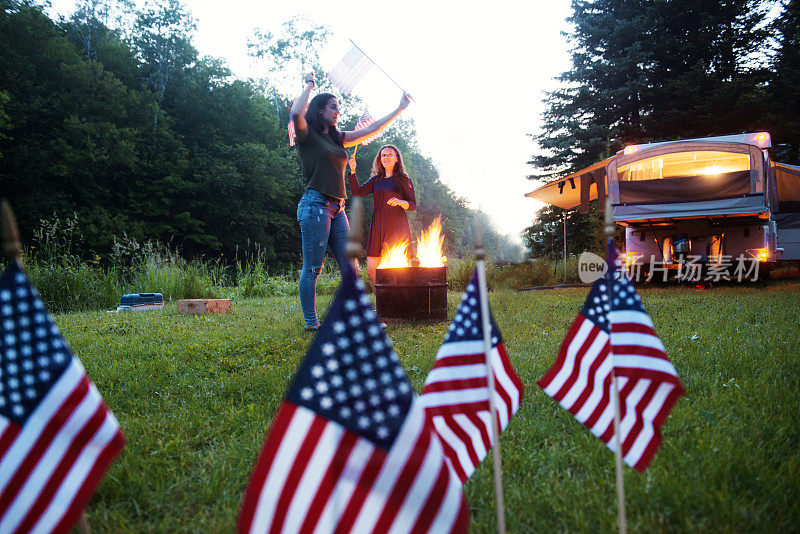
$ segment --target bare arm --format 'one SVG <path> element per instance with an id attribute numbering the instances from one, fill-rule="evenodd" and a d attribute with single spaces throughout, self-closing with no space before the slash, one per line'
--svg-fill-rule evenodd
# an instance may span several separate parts
<path id="1" fill-rule="evenodd" d="M 404 94 L 398 106 L 394 111 L 370 125 L 359 130 L 342 132 L 343 136 L 344 146 L 348 147 L 356 145 L 373 134 L 380 131 L 400 114 L 410 104 L 410 95 Z"/>
<path id="2" fill-rule="evenodd" d="M 304 78 L 305 86 L 302 92 L 293 102 L 290 112 L 291 118 L 295 127 L 295 133 L 298 142 L 304 140 L 308 132 L 308 125 L 304 115 L 307 107 L 309 94 L 315 83 L 313 73 L 309 73 Z"/>

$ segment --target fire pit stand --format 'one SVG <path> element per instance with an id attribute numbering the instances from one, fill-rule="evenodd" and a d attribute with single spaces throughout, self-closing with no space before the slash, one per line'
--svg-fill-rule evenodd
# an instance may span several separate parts
<path id="1" fill-rule="evenodd" d="M 377 313 L 382 320 L 421 321 L 445 321 L 447 317 L 447 293 L 446 266 L 441 267 L 404 267 L 377 269 L 375 289 Z"/>

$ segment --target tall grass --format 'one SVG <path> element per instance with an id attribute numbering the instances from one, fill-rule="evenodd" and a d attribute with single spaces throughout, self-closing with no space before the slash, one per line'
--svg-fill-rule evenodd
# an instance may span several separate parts
<path id="1" fill-rule="evenodd" d="M 33 284 L 38 290 L 49 310 L 53 313 L 58 313 L 112 308 L 118 304 L 123 291 L 122 283 L 118 273 L 114 268 L 102 269 L 83 264 L 63 265 L 44 265 L 34 262 L 27 262 L 24 267 Z"/>
<path id="2" fill-rule="evenodd" d="M 578 276 L 578 256 L 570 255 L 567 260 L 565 279 L 563 261 L 557 261 L 546 259 L 534 259 L 519 263 L 510 263 L 498 266 L 488 259 L 486 267 L 487 282 L 490 289 L 514 289 L 519 290 L 539 286 L 553 286 L 564 283 L 572 284 L 580 283 Z M 472 276 L 476 264 L 475 259 L 457 259 L 449 261 L 447 265 L 447 277 L 449 290 L 463 291 Z"/>

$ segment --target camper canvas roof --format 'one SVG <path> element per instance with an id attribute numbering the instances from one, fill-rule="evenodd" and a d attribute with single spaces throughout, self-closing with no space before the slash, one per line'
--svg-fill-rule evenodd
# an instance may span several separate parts
<path id="1" fill-rule="evenodd" d="M 659 142 L 631 145 L 626 146 L 623 150 L 618 151 L 616 155 L 626 154 L 630 154 L 641 150 L 650 149 L 661 145 L 685 142 L 707 142 L 730 143 L 743 143 L 757 146 L 762 149 L 771 148 L 771 138 L 769 133 L 765 132 L 755 132 L 729 135 L 687 139 L 671 140 Z"/>

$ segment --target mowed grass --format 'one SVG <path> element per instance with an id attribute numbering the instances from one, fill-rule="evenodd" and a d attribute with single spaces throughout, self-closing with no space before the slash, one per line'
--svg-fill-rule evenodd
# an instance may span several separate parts
<path id="1" fill-rule="evenodd" d="M 231 532 L 235 528 L 241 497 L 266 432 L 288 384 L 312 337 L 304 331 L 296 296 L 234 301 L 232 314 L 220 316 L 178 316 L 174 304 L 161 311 L 123 314 L 83 313 L 58 315 L 57 322 L 120 422 L 128 441 L 88 505 L 87 516 L 94 532 Z M 701 293 L 686 287 L 650 288 L 639 291 L 687 391 L 664 425 L 664 442 L 644 475 L 626 467 L 624 476 L 629 527 L 632 532 L 748 532 L 797 531 L 800 509 L 800 282 L 792 281 L 761 287 L 719 287 Z M 492 291 L 489 301 L 513 363 L 526 388 L 522 406 L 501 439 L 507 524 L 510 532 L 613 532 L 617 521 L 613 453 L 534 384 L 553 362 L 561 341 L 587 294 L 585 288 L 538 292 Z M 420 390 L 449 324 L 389 325 L 388 332 L 416 391 Z M 471 532 L 491 532 L 496 529 L 491 462 L 488 458 L 464 487 L 471 509 Z M 461 294 L 449 293 L 450 317 Z M 325 311 L 331 297 L 322 297 L 317 308 Z"/>

